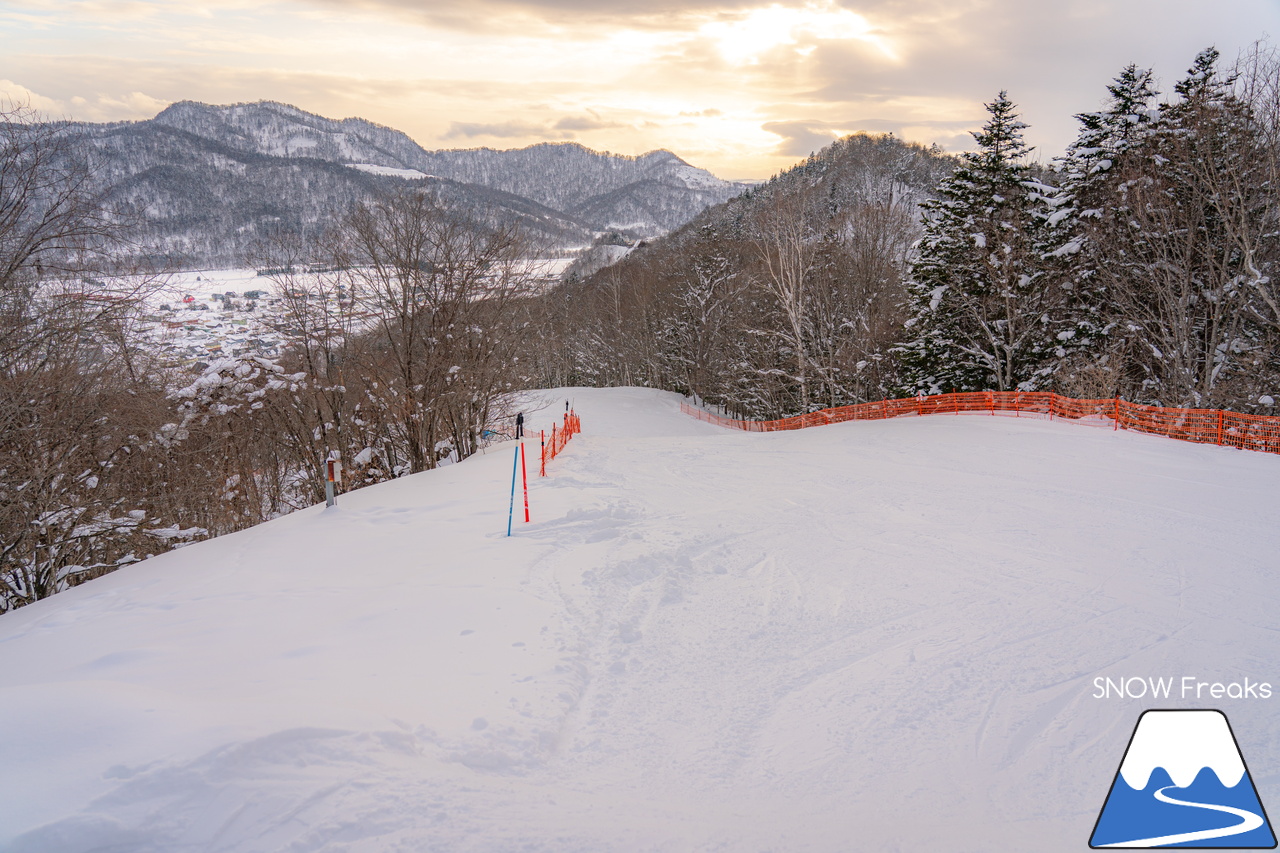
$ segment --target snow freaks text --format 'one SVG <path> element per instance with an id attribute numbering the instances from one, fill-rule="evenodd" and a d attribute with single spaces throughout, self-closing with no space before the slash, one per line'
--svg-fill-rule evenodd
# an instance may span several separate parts
<path id="1" fill-rule="evenodd" d="M 1258 682 L 1246 677 L 1242 681 L 1222 682 L 1201 680 L 1194 676 L 1170 677 L 1110 677 L 1098 676 L 1093 681 L 1093 699 L 1142 699 L 1146 698 L 1195 700 L 1212 699 L 1268 699 L 1272 697 L 1272 684 L 1265 682 Z"/>

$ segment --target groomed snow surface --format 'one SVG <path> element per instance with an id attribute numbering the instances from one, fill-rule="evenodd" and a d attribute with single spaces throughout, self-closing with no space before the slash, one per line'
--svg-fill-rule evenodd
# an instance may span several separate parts
<path id="1" fill-rule="evenodd" d="M 1094 698 L 1094 677 L 1165 676 L 1278 683 L 1280 458 L 1057 421 L 973 415 L 840 424 L 790 433 L 744 434 L 682 416 L 676 397 L 653 390 L 547 391 L 529 426 L 549 425 L 571 397 L 585 429 L 538 480 L 536 440 L 528 447 L 532 520 L 506 537 L 511 444 L 450 467 L 341 496 L 337 510 L 319 507 L 143 562 L 0 619 L 0 850 L 63 853 L 98 851 L 1041 851 L 1084 850 L 1139 713 L 1147 707 L 1218 707 L 1227 712 L 1264 804 L 1280 800 L 1280 698 L 1180 702 Z"/>

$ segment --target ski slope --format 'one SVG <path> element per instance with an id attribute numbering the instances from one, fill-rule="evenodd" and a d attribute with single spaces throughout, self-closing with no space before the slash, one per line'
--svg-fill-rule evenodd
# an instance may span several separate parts
<path id="1" fill-rule="evenodd" d="M 1194 676 L 1203 681 L 1270 681 L 1280 695 L 1280 458 L 1060 421 L 975 415 L 848 423 L 788 433 L 736 433 L 680 415 L 677 396 L 640 389 L 546 391 L 529 427 L 548 426 L 571 396 L 584 430 L 529 488 L 533 521 L 505 537 L 511 445 L 436 471 L 343 495 L 336 510 L 315 507 L 258 527 L 157 557 L 0 619 L 0 851 L 96 851 L 971 851 L 1084 849 L 1139 713 L 1147 707 L 1219 707 L 1228 715 L 1264 804 L 1280 809 L 1280 697 L 1195 701 L 1095 698 L 1094 677 Z"/>

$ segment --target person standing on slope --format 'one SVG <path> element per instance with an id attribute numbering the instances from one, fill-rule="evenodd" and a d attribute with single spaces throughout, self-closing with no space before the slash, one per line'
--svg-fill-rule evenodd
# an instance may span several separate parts
<path id="1" fill-rule="evenodd" d="M 516 431 L 515 434 L 515 438 L 519 439 L 523 437 L 523 426 L 524 422 L 523 413 L 521 412 L 516 415 L 515 424 Z"/>

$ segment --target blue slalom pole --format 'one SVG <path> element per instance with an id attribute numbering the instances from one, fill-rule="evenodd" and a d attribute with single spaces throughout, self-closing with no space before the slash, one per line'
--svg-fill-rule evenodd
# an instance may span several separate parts
<path id="1" fill-rule="evenodd" d="M 516 487 L 516 478 L 519 460 L 519 445 L 515 449 L 513 460 L 513 469 L 511 491 L 511 496 L 509 508 L 509 514 L 507 536 L 510 537 L 512 530 L 512 519 L 514 507 L 514 498 Z"/>

